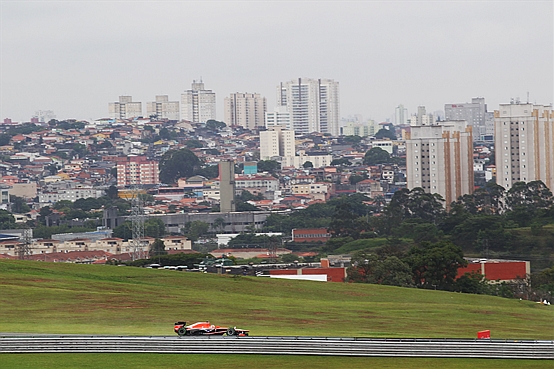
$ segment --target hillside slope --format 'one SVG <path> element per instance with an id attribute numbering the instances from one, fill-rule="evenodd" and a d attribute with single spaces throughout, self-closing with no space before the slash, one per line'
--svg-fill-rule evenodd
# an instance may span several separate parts
<path id="1" fill-rule="evenodd" d="M 511 300 L 495 297 L 372 285 L 281 280 L 258 277 L 233 277 L 174 271 L 110 266 L 63 264 L 23 261 L 0 261 L 0 332 L 75 333 L 122 335 L 172 335 L 172 323 L 178 320 L 194 321 L 208 320 L 221 325 L 232 325 L 250 329 L 255 336 L 274 335 L 397 337 L 433 337 L 474 338 L 479 330 L 490 329 L 494 338 L 535 339 L 554 339 L 554 308 L 527 301 Z"/>

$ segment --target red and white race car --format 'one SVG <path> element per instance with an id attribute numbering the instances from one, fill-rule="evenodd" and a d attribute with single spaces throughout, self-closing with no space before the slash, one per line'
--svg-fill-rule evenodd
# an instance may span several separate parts
<path id="1" fill-rule="evenodd" d="M 210 335 L 222 335 L 226 334 L 228 336 L 249 336 L 249 330 L 239 329 L 235 327 L 227 327 L 217 326 L 212 324 L 208 321 L 204 322 L 198 322 L 190 325 L 186 325 L 186 322 L 181 321 L 174 323 L 174 331 L 180 336 L 187 336 Z"/>

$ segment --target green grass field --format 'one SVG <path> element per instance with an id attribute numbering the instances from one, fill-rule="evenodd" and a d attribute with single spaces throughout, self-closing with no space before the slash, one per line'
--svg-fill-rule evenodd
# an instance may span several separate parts
<path id="1" fill-rule="evenodd" d="M 100 368 L 121 369 L 136 369 L 141 368 L 164 369 L 199 368 L 269 368 L 273 369 L 302 368 L 317 369 L 340 368 L 358 369 L 377 368 L 383 369 L 400 368 L 416 368 L 420 369 L 429 368 L 470 369 L 480 368 L 495 369 L 541 369 L 548 368 L 550 363 L 542 360 L 506 360 L 484 359 L 439 359 L 417 358 L 387 358 L 295 356 L 227 355 L 185 355 L 153 354 L 22 354 L 13 355 L 0 355 L 0 368 L 5 369 L 67 369 L 71 368 L 92 369 Z"/>
<path id="2" fill-rule="evenodd" d="M 24 261 L 0 261 L 0 332 L 72 334 L 147 335 L 173 335 L 173 322 L 179 320 L 193 321 L 208 320 L 219 325 L 233 325 L 251 330 L 253 336 L 279 335 L 385 337 L 475 338 L 478 330 L 490 329 L 493 339 L 554 339 L 554 308 L 527 301 L 512 300 L 495 297 L 371 285 L 283 280 L 256 277 L 236 277 L 127 267 L 61 264 Z M 400 365 L 400 359 L 336 358 L 274 356 L 259 356 L 154 355 L 155 361 L 145 354 L 129 355 L 1 355 L 2 367 L 25 368 L 20 358 L 27 357 L 25 361 L 44 360 L 44 364 L 32 368 L 100 367 L 131 368 L 129 362 L 141 361 L 132 367 L 174 368 L 190 361 L 197 361 L 199 367 L 214 365 L 222 360 L 252 361 L 251 366 L 272 368 L 303 365 L 308 367 L 323 368 L 332 360 L 337 360 L 353 368 L 366 367 L 373 359 L 378 367 L 436 367 L 466 368 L 471 360 L 453 360 L 444 362 L 421 359 L 401 359 L 411 361 Z M 506 361 L 486 360 L 488 367 L 507 367 Z M 534 362 L 518 361 L 520 367 L 534 367 Z M 111 360 L 116 364 L 101 364 Z"/>
<path id="3" fill-rule="evenodd" d="M 171 335 L 173 322 L 178 320 L 193 321 L 208 320 L 219 325 L 233 325 L 251 330 L 253 335 L 300 335 L 325 336 L 474 338 L 479 330 L 490 329 L 493 338 L 536 339 L 554 339 L 554 308 L 527 301 L 505 299 L 496 297 L 372 285 L 281 280 L 258 277 L 237 277 L 126 267 L 64 264 L 16 261 L 1 261 L 0 266 L 0 332 L 75 333 L 122 335 Z"/>

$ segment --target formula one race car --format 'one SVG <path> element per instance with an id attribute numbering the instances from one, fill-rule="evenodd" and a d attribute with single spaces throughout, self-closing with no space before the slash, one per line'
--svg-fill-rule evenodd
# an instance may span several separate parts
<path id="1" fill-rule="evenodd" d="M 222 335 L 226 334 L 228 336 L 249 336 L 249 330 L 239 329 L 235 327 L 223 327 L 214 325 L 207 321 L 205 322 L 198 322 L 190 325 L 186 325 L 186 322 L 181 321 L 174 323 L 174 331 L 180 336 L 187 336 L 210 335 Z"/>

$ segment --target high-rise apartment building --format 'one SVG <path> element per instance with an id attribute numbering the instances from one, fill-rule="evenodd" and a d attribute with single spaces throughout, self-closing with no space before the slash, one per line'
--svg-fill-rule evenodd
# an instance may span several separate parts
<path id="1" fill-rule="evenodd" d="M 119 96 L 119 101 L 117 102 L 109 103 L 109 117 L 115 119 L 128 119 L 136 117 L 142 116 L 142 106 L 141 102 L 132 102 L 132 96 Z"/>
<path id="2" fill-rule="evenodd" d="M 499 110 L 494 111 L 495 137 L 496 183 L 509 190 L 515 182 L 529 182 L 537 180 L 542 180 L 549 189 L 554 190 L 554 112 L 551 106 L 536 105 L 529 103 L 520 103 L 516 101 L 509 104 L 500 104 Z"/>
<path id="3" fill-rule="evenodd" d="M 427 115 L 425 106 L 418 106 L 417 114 L 411 115 L 413 116 L 409 119 L 411 127 L 412 126 L 423 126 L 434 125 L 435 123 L 435 119 L 433 115 L 434 114 L 428 114 Z"/>
<path id="4" fill-rule="evenodd" d="M 216 119 L 216 100 L 215 93 L 210 90 L 205 90 L 203 81 L 193 81 L 191 89 L 181 94 L 181 119 L 196 123 L 204 123 L 209 120 Z"/>
<path id="5" fill-rule="evenodd" d="M 464 120 L 473 127 L 474 140 L 483 140 L 487 132 L 486 129 L 486 120 L 487 106 L 484 98 L 480 97 L 476 98 L 472 98 L 472 103 L 445 104 L 445 120 Z"/>
<path id="6" fill-rule="evenodd" d="M 295 132 L 290 130 L 286 130 L 279 126 L 274 126 L 265 131 L 260 131 L 260 160 L 270 160 L 275 157 L 295 156 Z"/>
<path id="7" fill-rule="evenodd" d="M 128 156 L 117 162 L 116 166 L 117 172 L 117 186 L 121 188 L 136 185 L 144 185 L 159 184 L 159 173 L 158 162 L 154 160 L 149 160 L 144 156 Z"/>
<path id="8" fill-rule="evenodd" d="M 408 124 L 409 117 L 408 114 L 408 110 L 401 104 L 395 108 L 395 124 L 398 125 L 404 125 Z"/>
<path id="9" fill-rule="evenodd" d="M 286 106 L 276 106 L 272 112 L 268 111 L 265 114 L 265 124 L 266 128 L 270 128 L 276 126 L 282 127 L 283 129 L 290 130 L 292 129 L 291 115 L 286 108 Z"/>
<path id="10" fill-rule="evenodd" d="M 224 101 L 225 105 L 224 118 L 224 122 L 229 126 L 240 126 L 252 130 L 264 126 L 265 113 L 267 109 L 266 104 L 266 98 L 257 93 L 231 93 L 229 97 L 226 97 Z"/>
<path id="11" fill-rule="evenodd" d="M 406 144 L 407 186 L 410 190 L 419 186 L 429 193 L 439 193 L 445 200 L 445 205 L 448 206 L 460 196 L 472 193 L 474 185 L 473 164 L 472 128 L 464 121 L 445 121 L 437 125 L 412 126 Z"/>
<path id="12" fill-rule="evenodd" d="M 304 134 L 314 132 L 330 133 L 333 136 L 339 136 L 339 84 L 333 80 L 327 79 L 300 79 L 281 83 L 277 88 L 277 105 L 286 107 L 291 116 L 293 131 Z"/>
<path id="13" fill-rule="evenodd" d="M 179 120 L 180 116 L 179 101 L 169 101 L 169 97 L 166 95 L 157 95 L 154 102 L 148 102 L 146 106 L 147 108 L 147 116 L 155 116 L 160 119 Z"/>

